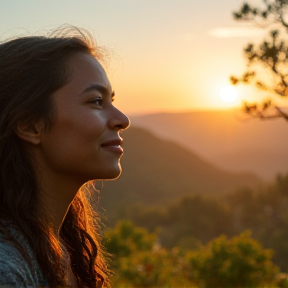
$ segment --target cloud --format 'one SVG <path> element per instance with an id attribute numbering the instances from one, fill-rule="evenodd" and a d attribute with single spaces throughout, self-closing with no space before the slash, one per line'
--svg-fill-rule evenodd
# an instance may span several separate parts
<path id="1" fill-rule="evenodd" d="M 251 28 L 231 27 L 216 27 L 209 31 L 208 30 L 208 34 L 214 37 L 220 38 L 245 37 L 257 37 L 262 36 L 264 35 L 266 31 L 264 29 L 260 29 L 249 27 Z"/>

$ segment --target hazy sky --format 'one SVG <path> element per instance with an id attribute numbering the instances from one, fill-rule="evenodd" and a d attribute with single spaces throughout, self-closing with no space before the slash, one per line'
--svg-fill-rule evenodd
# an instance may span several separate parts
<path id="1" fill-rule="evenodd" d="M 39 30 L 47 30 L 68 23 L 93 30 L 99 44 L 106 46 L 113 52 L 108 73 L 113 87 L 116 93 L 115 105 L 129 114 L 149 112 L 164 111 L 206 109 L 216 109 L 228 107 L 219 97 L 219 90 L 224 86 L 229 84 L 229 78 L 231 74 L 239 75 L 244 71 L 245 62 L 242 56 L 243 47 L 250 41 L 260 40 L 265 35 L 262 31 L 245 24 L 234 21 L 231 13 L 241 6 L 242 0 L 203 0 L 199 1 L 189 0 L 59 0 L 0 0 L 0 35 L 2 39 L 15 35 L 32 34 Z M 240 98 L 234 105 L 240 102 L 243 97 L 250 97 L 245 89 L 239 90 Z"/>

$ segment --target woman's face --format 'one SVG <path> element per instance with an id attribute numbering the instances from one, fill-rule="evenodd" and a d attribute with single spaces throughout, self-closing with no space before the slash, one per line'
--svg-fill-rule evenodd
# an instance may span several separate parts
<path id="1" fill-rule="evenodd" d="M 58 177 L 62 175 L 72 179 L 81 181 L 83 183 L 93 179 L 112 179 L 118 177 L 121 172 L 120 159 L 123 153 L 121 146 L 122 140 L 118 133 L 129 126 L 129 119 L 112 104 L 113 92 L 109 81 L 104 70 L 97 60 L 88 54 L 83 53 L 79 53 L 70 60 L 69 66 L 72 72 L 68 83 L 62 87 L 52 95 L 55 105 L 56 116 L 49 130 L 42 132 L 41 146 L 41 161 L 44 172 L 57 173 Z"/>

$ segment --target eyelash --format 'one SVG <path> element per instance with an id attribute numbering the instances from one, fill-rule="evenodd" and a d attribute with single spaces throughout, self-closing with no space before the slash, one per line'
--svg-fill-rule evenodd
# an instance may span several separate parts
<path id="1" fill-rule="evenodd" d="M 103 103 L 103 101 L 102 97 L 97 97 L 97 98 L 90 101 L 90 103 L 92 103 L 99 107 L 101 107 Z"/>
<path id="2" fill-rule="evenodd" d="M 96 105 L 96 106 L 101 107 L 102 107 L 103 103 L 103 98 L 101 97 L 97 97 L 97 98 L 90 101 L 89 102 Z M 114 95 L 112 95 L 111 102 L 114 102 Z"/>

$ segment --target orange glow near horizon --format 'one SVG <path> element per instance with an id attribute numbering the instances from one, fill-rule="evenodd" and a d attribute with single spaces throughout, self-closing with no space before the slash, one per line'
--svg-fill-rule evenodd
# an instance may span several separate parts
<path id="1" fill-rule="evenodd" d="M 174 65 L 175 69 L 172 74 L 162 70 L 150 71 L 142 71 L 137 74 L 131 76 L 128 69 L 124 71 L 116 71 L 111 80 L 113 88 L 116 92 L 115 105 L 120 109 L 129 114 L 148 114 L 162 112 L 175 112 L 199 110 L 225 110 L 227 109 L 241 107 L 242 99 L 245 99 L 246 92 L 242 93 L 238 92 L 239 96 L 232 102 L 224 102 L 219 96 L 219 91 L 224 87 L 229 85 L 229 72 L 223 71 L 223 74 L 218 73 L 217 75 L 213 74 L 217 67 L 212 68 L 209 62 L 199 70 L 194 72 L 191 65 L 186 64 L 186 67 L 178 67 Z"/>
<path id="2" fill-rule="evenodd" d="M 73 0 L 69 1 L 69 9 L 64 5 L 57 5 L 52 1 L 39 1 L 27 0 L 21 3 L 21 9 L 15 10 L 15 5 L 13 1 L 6 1 L 0 11 L 1 17 L 0 38 L 6 39 L 21 35 L 36 35 L 67 23 L 77 26 L 86 28 L 91 31 L 99 45 L 108 48 L 104 53 L 105 67 L 113 88 L 116 92 L 115 105 L 126 114 L 166 112 L 175 112 L 199 110 L 220 110 L 240 107 L 243 100 L 254 102 L 261 102 L 262 96 L 255 90 L 237 87 L 238 97 L 232 102 L 223 102 L 219 96 L 219 92 L 222 87 L 230 85 L 229 80 L 231 75 L 240 75 L 246 70 L 246 64 L 243 58 L 243 49 L 249 42 L 262 41 L 263 37 L 263 30 L 233 20 L 232 12 L 239 8 L 239 3 L 232 1 L 211 1 L 209 10 L 205 3 L 192 1 L 147 1 L 143 0 L 133 1 L 95 1 L 89 0 L 85 5 L 80 1 Z M 99 12 L 95 18 L 95 10 Z"/>

